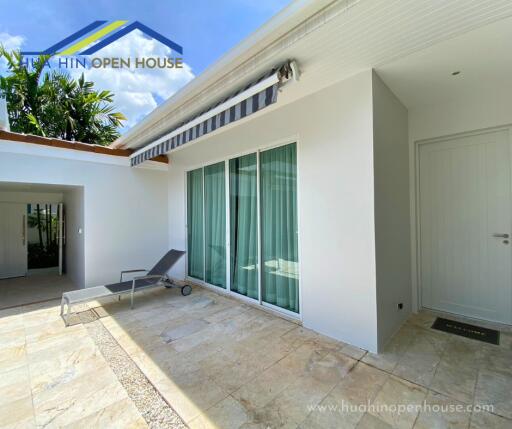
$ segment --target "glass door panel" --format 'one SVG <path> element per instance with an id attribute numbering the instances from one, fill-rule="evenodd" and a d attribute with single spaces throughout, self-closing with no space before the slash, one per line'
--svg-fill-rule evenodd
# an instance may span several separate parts
<path id="1" fill-rule="evenodd" d="M 204 237 L 203 198 L 203 168 L 187 172 L 187 223 L 188 245 L 188 275 L 197 279 L 204 280 Z"/>
<path id="2" fill-rule="evenodd" d="M 260 191 L 261 219 L 262 297 L 263 301 L 293 312 L 299 313 L 299 303 L 298 284 L 299 280 L 298 265 L 297 214 L 297 191 L 296 144 L 291 144 L 266 151 L 260 153 Z"/>
<path id="3" fill-rule="evenodd" d="M 205 273 L 207 283 L 221 287 L 226 289 L 226 206 L 225 183 L 225 163 L 221 162 L 216 164 L 208 166 L 204 168 L 204 196 L 205 218 L 205 262 L 206 266 Z"/>
<path id="4" fill-rule="evenodd" d="M 230 220 L 230 267 L 231 291 L 253 298 L 258 299 L 258 248 L 257 195 L 257 162 L 256 153 L 229 160 L 229 198 Z"/>

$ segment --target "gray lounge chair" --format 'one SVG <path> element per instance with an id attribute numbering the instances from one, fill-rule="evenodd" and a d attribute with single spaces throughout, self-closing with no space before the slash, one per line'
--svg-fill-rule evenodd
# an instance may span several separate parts
<path id="1" fill-rule="evenodd" d="M 71 305 L 91 301 L 101 298 L 112 296 L 119 296 L 129 293 L 131 294 L 131 308 L 133 309 L 134 292 L 158 286 L 164 286 L 168 288 L 181 287 L 181 294 L 185 296 L 191 294 L 191 286 L 187 285 L 181 286 L 174 284 L 167 274 L 167 273 L 186 252 L 180 251 L 173 249 L 163 256 L 151 270 L 139 269 L 121 271 L 120 282 L 112 284 L 82 289 L 63 293 L 61 304 L 61 315 L 68 327 Z M 147 271 L 146 275 L 134 277 L 133 280 L 123 281 L 123 274 L 142 272 Z M 67 305 L 67 313 L 64 317 L 64 306 Z"/>

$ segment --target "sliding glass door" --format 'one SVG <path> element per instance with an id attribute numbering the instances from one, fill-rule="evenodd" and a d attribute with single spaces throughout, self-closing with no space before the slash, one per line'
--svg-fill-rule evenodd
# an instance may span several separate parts
<path id="1" fill-rule="evenodd" d="M 283 146 L 242 156 L 187 172 L 188 270 L 189 276 L 236 293 L 295 313 L 299 312 L 299 288 L 297 218 L 297 173 L 296 144 Z M 226 180 L 229 187 L 226 191 Z"/>
<path id="2" fill-rule="evenodd" d="M 230 234 L 230 290 L 251 298 L 259 299 L 258 288 L 258 243 L 257 178 L 257 156 L 255 153 L 229 160 L 229 180 Z"/>
<path id="3" fill-rule="evenodd" d="M 203 168 L 187 172 L 187 227 L 188 249 L 188 275 L 197 279 L 204 280 L 204 228 L 203 205 Z"/>
<path id="4" fill-rule="evenodd" d="M 187 172 L 187 222 L 188 228 L 187 232 L 188 246 L 188 275 L 192 277 L 226 289 L 226 217 L 225 168 L 224 161 L 216 164 Z"/>
<path id="5" fill-rule="evenodd" d="M 210 284 L 224 288 L 226 288 L 226 217 L 225 172 L 225 162 L 220 162 L 204 168 L 204 181 L 205 229 L 205 281 Z"/>
<path id="6" fill-rule="evenodd" d="M 265 151 L 260 153 L 261 225 L 261 244 L 262 276 L 261 280 L 262 300 L 269 303 L 293 312 L 299 313 L 298 274 L 297 202 L 296 144 L 292 144 Z"/>

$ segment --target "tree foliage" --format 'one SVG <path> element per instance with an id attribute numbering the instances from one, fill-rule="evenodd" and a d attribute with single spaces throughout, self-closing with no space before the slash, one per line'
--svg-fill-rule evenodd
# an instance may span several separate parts
<path id="1" fill-rule="evenodd" d="M 116 112 L 113 103 L 114 94 L 110 91 L 98 91 L 94 89 L 94 83 L 85 80 L 83 73 L 77 80 L 62 71 L 45 71 L 45 64 L 51 57 L 42 55 L 29 67 L 22 63 L 22 57 L 19 51 L 8 52 L 0 45 L 0 56 L 6 59 L 9 72 L 7 76 L 0 76 L 0 92 L 7 100 L 11 131 L 94 144 L 108 145 L 120 135 L 118 129 L 126 119 L 123 114 Z"/>

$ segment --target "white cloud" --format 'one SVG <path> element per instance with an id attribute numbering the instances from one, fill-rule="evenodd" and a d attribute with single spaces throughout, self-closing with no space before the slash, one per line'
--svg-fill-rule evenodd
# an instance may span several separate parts
<path id="1" fill-rule="evenodd" d="M 25 40 L 23 36 L 14 35 L 4 32 L 0 32 L 0 44 L 8 51 L 16 50 L 20 49 L 23 44 L 24 44 Z M 0 74 L 4 74 L 7 70 L 7 63 L 3 56 L 0 60 Z"/>
<path id="2" fill-rule="evenodd" d="M 116 95 L 114 101 L 117 109 L 127 117 L 125 129 L 130 128 L 157 106 L 157 97 L 165 100 L 192 79 L 194 75 L 189 65 L 184 63 L 182 69 L 153 69 L 143 68 L 135 69 L 133 65 L 129 68 L 104 68 L 76 69 L 68 69 L 73 76 L 79 76 L 83 71 L 87 80 L 93 81 L 98 89 L 109 89 Z M 157 57 L 172 56 L 171 49 L 156 40 L 147 38 L 140 30 L 136 30 L 100 50 L 89 58 L 99 57 L 104 58 L 131 58 L 133 63 L 135 57 Z"/>
<path id="3" fill-rule="evenodd" d="M 1 44 L 8 50 L 14 50 L 18 49 L 24 44 L 25 40 L 26 39 L 22 36 L 16 35 L 11 35 L 8 33 L 4 32 L 0 32 L 0 44 Z"/>
<path id="4" fill-rule="evenodd" d="M 62 69 L 70 73 L 73 77 L 77 77 L 84 73 L 87 80 L 94 82 L 96 89 L 112 91 L 115 95 L 114 102 L 116 110 L 124 114 L 127 120 L 122 131 L 126 131 L 158 106 L 158 99 L 166 99 L 195 77 L 190 66 L 184 62 L 182 69 L 173 69 L 125 68 L 114 69 L 110 68 L 72 68 Z M 135 57 L 165 57 L 172 56 L 172 50 L 165 45 L 144 35 L 141 31 L 135 30 L 89 57 L 89 60 L 96 57 L 107 58 L 131 58 L 133 63 Z M 25 42 L 24 37 L 11 35 L 7 33 L 0 33 L 0 41 L 8 50 L 19 49 Z M 0 73 L 6 72 L 5 60 L 0 59 Z"/>

